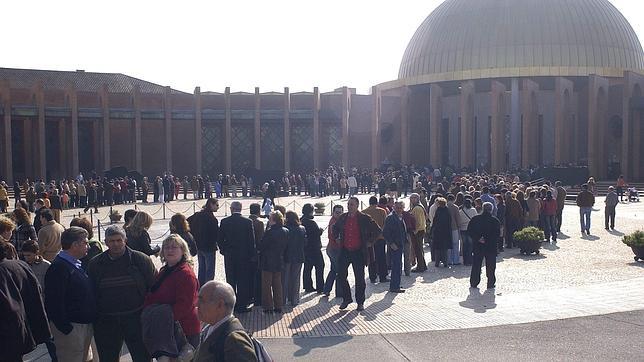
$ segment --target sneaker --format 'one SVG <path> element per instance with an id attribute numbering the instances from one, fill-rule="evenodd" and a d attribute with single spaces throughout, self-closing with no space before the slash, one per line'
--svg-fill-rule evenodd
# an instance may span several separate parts
<path id="1" fill-rule="evenodd" d="M 405 293 L 406 291 L 404 289 L 400 288 L 400 289 L 395 290 L 391 290 L 388 292 L 395 293 Z"/>
<path id="2" fill-rule="evenodd" d="M 341 310 L 345 310 L 351 302 L 347 302 L 343 301 L 339 308 Z"/>
<path id="3" fill-rule="evenodd" d="M 362 304 L 358 304 L 357 308 L 355 309 L 358 311 L 363 311 L 364 309 L 364 305 Z"/>

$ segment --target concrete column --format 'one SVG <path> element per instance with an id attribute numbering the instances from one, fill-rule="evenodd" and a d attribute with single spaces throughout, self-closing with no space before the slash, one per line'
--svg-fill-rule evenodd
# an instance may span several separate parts
<path id="1" fill-rule="evenodd" d="M 134 169 L 141 173 L 142 173 L 142 145 L 141 138 L 142 140 L 141 131 L 141 96 L 140 87 L 136 84 L 133 89 L 133 103 L 134 109 L 133 132 L 132 142 L 134 143 L 132 148 L 134 156 Z"/>
<path id="2" fill-rule="evenodd" d="M 342 163 L 345 170 L 349 171 L 349 124 L 350 102 L 350 93 L 348 87 L 344 86 L 342 89 L 342 110 L 341 121 L 343 146 L 342 155 Z"/>
<path id="3" fill-rule="evenodd" d="M 505 97 L 506 88 L 504 84 L 493 79 L 491 86 L 491 107 L 490 152 L 490 158 L 491 172 L 494 173 L 500 172 L 506 170 L 505 155 L 506 155 L 505 144 Z"/>
<path id="4" fill-rule="evenodd" d="M 111 134 L 110 130 L 109 99 L 109 92 L 107 84 L 104 84 L 101 89 L 101 105 L 103 113 L 102 132 L 103 148 L 102 152 L 103 158 L 102 170 L 97 170 L 97 174 L 101 175 L 103 173 L 101 171 L 109 170 L 111 167 L 111 159 L 110 138 Z"/>
<path id="5" fill-rule="evenodd" d="M 37 139 L 36 148 L 37 152 L 35 156 L 35 177 L 38 178 L 46 179 L 46 172 L 47 168 L 46 159 L 45 115 L 44 95 L 44 91 L 42 83 L 38 83 L 35 87 L 36 105 L 38 110 L 37 127 L 36 125 L 37 135 Z"/>
<path id="6" fill-rule="evenodd" d="M 375 169 L 380 166 L 379 147 L 380 144 L 379 139 L 379 127 L 381 112 L 381 104 L 380 89 L 376 86 L 372 86 L 372 112 L 371 135 L 371 160 L 372 168 Z"/>
<path id="7" fill-rule="evenodd" d="M 573 82 L 563 77 L 557 77 L 555 81 L 555 140 L 554 144 L 555 150 L 555 164 L 562 164 L 570 162 L 572 157 L 571 150 L 572 135 L 573 137 L 570 112 L 571 106 L 571 100 L 573 93 Z"/>
<path id="8" fill-rule="evenodd" d="M 78 102 L 77 91 L 73 86 L 69 86 L 67 90 L 67 95 L 69 102 L 68 106 L 70 107 L 71 112 L 70 127 L 69 131 L 70 139 L 68 143 L 71 155 L 71 163 L 70 168 L 71 176 L 76 177 L 79 173 L 79 147 L 78 124 Z"/>
<path id="9" fill-rule="evenodd" d="M 605 148 L 607 125 L 606 115 L 608 102 L 609 81 L 605 78 L 594 75 L 589 75 L 588 108 L 588 163 L 590 175 L 599 180 L 605 179 L 607 175 L 607 164 Z"/>
<path id="10" fill-rule="evenodd" d="M 320 93 L 318 87 L 314 87 L 313 94 L 313 157 L 314 169 L 320 169 L 320 123 L 319 119 L 320 103 Z"/>
<path id="11" fill-rule="evenodd" d="M 290 172 L 290 157 L 291 153 L 290 130 L 290 102 L 291 104 L 290 96 L 290 92 L 288 87 L 284 87 L 284 118 L 283 122 L 284 126 L 284 164 L 285 172 Z"/>
<path id="12" fill-rule="evenodd" d="M 633 73 L 626 71 L 624 73 L 624 84 L 622 94 L 623 94 L 622 103 L 622 147 L 621 170 L 627 180 L 632 176 L 630 160 L 630 153 L 632 152 L 630 148 L 631 144 L 631 131 L 632 119 L 634 115 L 630 108 L 630 101 L 632 96 L 633 86 L 631 79 Z"/>
<path id="13" fill-rule="evenodd" d="M 58 164 L 57 166 L 58 172 L 52 172 L 52 175 L 58 179 L 69 176 L 67 168 L 68 162 L 66 149 L 69 142 L 68 141 L 66 135 L 67 133 L 65 121 L 64 119 L 61 119 L 56 122 L 56 127 L 58 134 Z"/>
<path id="14" fill-rule="evenodd" d="M 202 113 L 202 100 L 201 96 L 200 87 L 196 87 L 194 91 L 195 99 L 195 133 L 194 131 L 195 143 L 196 169 L 195 170 L 197 175 L 202 174 Z"/>
<path id="15" fill-rule="evenodd" d="M 460 124 L 460 134 L 459 138 L 460 148 L 460 167 L 475 168 L 474 162 L 475 144 L 474 134 L 476 125 L 474 121 L 473 98 L 475 91 L 474 82 L 472 81 L 461 82 L 460 101 L 460 115 L 461 119 Z"/>
<path id="16" fill-rule="evenodd" d="M 400 100 L 401 104 L 401 163 L 405 165 L 409 164 L 409 105 L 410 91 L 409 87 L 404 86 L 406 87 L 402 87 Z"/>
<path id="17" fill-rule="evenodd" d="M 633 157 L 633 166 L 632 179 L 640 181 L 644 178 L 644 174 L 642 172 L 642 131 L 643 133 L 642 125 L 643 119 L 642 115 L 642 111 L 638 111 L 634 113 L 633 122 L 633 145 L 632 150 L 634 151 L 632 155 Z"/>
<path id="18" fill-rule="evenodd" d="M 255 86 L 255 97 L 254 120 L 254 165 L 255 169 L 261 169 L 261 101 L 260 88 Z"/>
<path id="19" fill-rule="evenodd" d="M 539 85 L 535 82 L 529 79 L 523 79 L 522 108 L 523 117 L 522 138 L 521 142 L 522 146 L 522 161 L 521 165 L 523 168 L 527 168 L 538 163 L 538 134 L 539 130 L 538 125 L 538 106 L 536 103 L 536 96 L 539 91 Z"/>
<path id="20" fill-rule="evenodd" d="M 166 147 L 166 170 L 172 172 L 172 110 L 171 87 L 165 87 L 164 96 L 164 110 L 165 118 L 164 127 Z"/>
<path id="21" fill-rule="evenodd" d="M 225 120 L 224 131 L 225 135 L 224 139 L 225 151 L 225 170 L 226 174 L 231 174 L 232 166 L 232 145 L 231 141 L 232 137 L 232 121 L 230 91 L 230 87 L 226 87 L 224 92 L 225 100 Z"/>
<path id="22" fill-rule="evenodd" d="M 36 174 L 37 173 L 36 169 L 37 165 L 33 157 L 35 149 L 34 148 L 34 123 L 37 121 L 30 119 L 23 119 L 23 132 L 22 136 L 24 141 L 23 146 L 24 157 L 25 163 L 25 173 L 28 178 L 35 180 L 39 179 Z"/>
<path id="23" fill-rule="evenodd" d="M 510 105 L 511 109 L 510 128 L 510 167 L 515 168 L 520 167 L 521 163 L 521 120 L 520 101 L 519 78 L 512 78 L 511 83 L 511 98 Z"/>
<path id="24" fill-rule="evenodd" d="M 8 81 L 2 81 L 0 84 L 0 97 L 4 111 L 2 126 L 4 130 L 3 134 L 2 145 L 0 148 L 0 152 L 2 153 L 2 164 L 4 167 L 0 169 L 0 173 L 6 181 L 7 183 L 11 184 L 13 180 L 12 151 L 12 137 L 11 104 L 10 85 Z"/>
<path id="25" fill-rule="evenodd" d="M 102 175 L 101 168 L 101 147 L 102 149 L 101 140 L 101 125 L 98 120 L 91 120 L 92 133 L 92 137 L 93 143 L 92 141 L 93 153 L 93 168 L 97 173 L 98 175 Z"/>
<path id="26" fill-rule="evenodd" d="M 431 83 L 430 88 L 430 161 L 433 167 L 440 167 L 442 164 L 442 142 L 444 141 L 442 138 L 442 89 L 440 85 Z"/>

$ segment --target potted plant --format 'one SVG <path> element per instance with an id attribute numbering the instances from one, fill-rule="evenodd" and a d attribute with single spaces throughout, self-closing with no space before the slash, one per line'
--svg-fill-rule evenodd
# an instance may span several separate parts
<path id="1" fill-rule="evenodd" d="M 625 235 L 622 240 L 624 244 L 631 247 L 635 255 L 633 260 L 637 261 L 641 260 L 644 261 L 644 231 L 638 230 L 628 235 Z"/>
<path id="2" fill-rule="evenodd" d="M 118 210 L 111 210 L 109 216 L 111 223 L 119 222 L 121 220 L 122 216 Z"/>
<path id="3" fill-rule="evenodd" d="M 314 204 L 315 211 L 315 215 L 321 216 L 319 215 L 324 215 L 326 205 L 324 203 L 320 202 Z"/>
<path id="4" fill-rule="evenodd" d="M 527 227 L 523 229 L 518 231 L 517 230 L 512 236 L 519 246 L 521 254 L 529 255 L 533 253 L 538 254 L 540 253 L 541 243 L 544 240 L 545 236 L 543 231 L 535 227 Z"/>

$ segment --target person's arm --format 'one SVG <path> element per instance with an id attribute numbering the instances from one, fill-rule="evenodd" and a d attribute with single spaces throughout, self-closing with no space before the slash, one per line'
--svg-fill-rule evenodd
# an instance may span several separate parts
<path id="1" fill-rule="evenodd" d="M 45 304 L 49 319 L 53 322 L 57 329 L 64 334 L 67 335 L 74 329 L 67 315 L 65 307 L 66 301 L 66 287 L 69 282 L 70 274 L 65 271 L 63 266 L 57 265 L 52 265 L 48 270 L 45 276 Z"/>
<path id="2" fill-rule="evenodd" d="M 182 278 L 179 283 L 176 284 L 175 293 L 176 297 L 175 302 L 172 306 L 173 314 L 175 320 L 184 320 L 190 317 L 196 305 L 195 296 L 195 291 L 198 290 L 198 281 L 187 273 L 182 273 Z"/>

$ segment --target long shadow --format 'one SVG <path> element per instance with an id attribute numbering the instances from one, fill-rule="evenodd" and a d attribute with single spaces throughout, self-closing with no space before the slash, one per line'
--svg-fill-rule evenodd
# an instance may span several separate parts
<path id="1" fill-rule="evenodd" d="M 565 240 L 570 239 L 570 236 L 563 233 L 564 232 L 559 232 L 557 236 L 557 239 L 560 240 Z"/>
<path id="2" fill-rule="evenodd" d="M 313 305 L 299 312 L 299 314 L 293 318 L 288 328 L 295 329 L 299 328 L 308 323 L 312 319 L 314 319 L 318 316 L 323 316 L 327 314 L 335 303 L 331 302 L 327 297 L 323 297 L 319 299 L 318 304 Z"/>
<path id="3" fill-rule="evenodd" d="M 366 321 L 372 321 L 376 319 L 378 314 L 383 312 L 388 309 L 393 305 L 393 301 L 398 294 L 389 292 L 384 295 L 382 299 L 376 302 L 369 305 L 362 314 L 363 314 Z"/>
<path id="4" fill-rule="evenodd" d="M 583 240 L 595 241 L 600 240 L 600 237 L 599 237 L 595 235 L 585 235 L 580 238 Z"/>
<path id="5" fill-rule="evenodd" d="M 644 261 L 634 261 L 632 262 L 631 262 L 627 265 L 637 267 L 644 268 Z"/>
<path id="6" fill-rule="evenodd" d="M 328 317 L 312 328 L 307 334 L 314 336 L 328 336 L 330 331 L 337 335 L 332 337 L 318 338 L 311 338 L 299 337 L 293 338 L 293 341 L 300 349 L 293 354 L 294 357 L 299 357 L 307 355 L 315 348 L 329 348 L 348 341 L 354 338 L 347 333 L 356 325 L 352 321 L 358 316 L 358 312 L 353 309 L 348 311 L 341 311 Z"/>
<path id="7" fill-rule="evenodd" d="M 459 303 L 460 307 L 471 309 L 476 313 L 485 313 L 489 309 L 494 309 L 497 305 L 495 301 L 495 291 L 492 289 L 488 289 L 482 294 L 478 288 L 470 288 L 469 294 L 465 300 Z"/>
<path id="8" fill-rule="evenodd" d="M 547 258 L 546 256 L 540 253 L 541 254 L 537 254 L 523 255 L 518 252 L 514 255 L 509 256 L 509 258 L 515 259 L 519 259 L 523 260 L 527 262 L 534 260 L 539 260 Z"/>
<path id="9" fill-rule="evenodd" d="M 609 233 L 609 234 L 617 236 L 624 236 L 625 234 L 617 230 L 611 230 L 607 232 Z"/>
<path id="10" fill-rule="evenodd" d="M 461 279 L 465 278 L 469 278 L 471 270 L 471 266 L 458 265 L 456 266 L 451 266 L 447 268 L 443 267 L 441 263 L 441 267 L 435 267 L 434 265 L 428 266 L 428 271 L 422 274 L 420 274 L 422 278 L 422 283 L 432 283 L 442 279 L 449 278 Z"/>
<path id="11" fill-rule="evenodd" d="M 555 243 L 551 244 L 552 243 L 542 243 L 542 249 L 545 249 L 551 251 L 555 251 L 561 248 Z"/>

